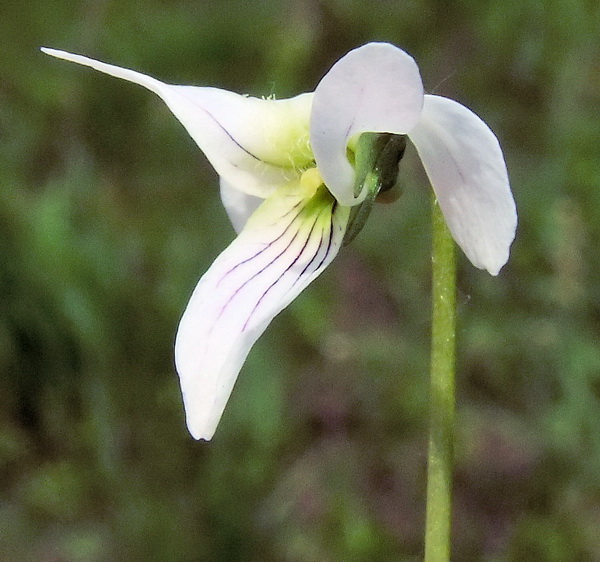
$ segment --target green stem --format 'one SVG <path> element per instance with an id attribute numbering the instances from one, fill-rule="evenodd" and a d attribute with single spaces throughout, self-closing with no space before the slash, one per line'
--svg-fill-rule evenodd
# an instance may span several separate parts
<path id="1" fill-rule="evenodd" d="M 456 287 L 456 271 L 454 243 L 438 204 L 434 198 L 432 213 L 432 331 L 431 358 L 429 447 L 427 479 L 427 497 L 425 543 L 425 562 L 444 562 L 450 560 L 451 503 L 455 398 L 454 371 L 455 367 Z"/>

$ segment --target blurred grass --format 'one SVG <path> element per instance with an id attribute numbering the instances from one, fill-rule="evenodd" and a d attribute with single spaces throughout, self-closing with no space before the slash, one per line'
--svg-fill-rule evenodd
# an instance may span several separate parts
<path id="1" fill-rule="evenodd" d="M 429 313 L 429 187 L 413 152 L 404 163 L 405 194 L 396 205 L 377 207 L 364 231 L 315 284 L 279 317 L 251 353 L 213 443 L 197 444 L 187 434 L 171 355 L 177 320 L 198 277 L 234 236 L 219 202 L 216 176 L 181 127 L 157 99 L 136 87 L 42 56 L 41 44 L 84 53 L 177 82 L 212 85 L 252 94 L 285 96 L 312 89 L 333 60 L 367 40 L 388 40 L 408 50 L 419 62 L 427 90 L 457 98 L 480 114 L 501 137 L 520 214 L 520 226 L 510 262 L 496 279 L 460 260 L 458 415 L 454 559 L 576 561 L 600 559 L 600 407 L 599 289 L 600 161 L 600 81 L 599 4 L 582 0 L 502 3 L 417 1 L 216 1 L 76 2 L 25 4 L 9 0 L 3 3 L 0 112 L 0 558 L 13 561 L 198 560 L 419 560 L 422 550 Z"/>

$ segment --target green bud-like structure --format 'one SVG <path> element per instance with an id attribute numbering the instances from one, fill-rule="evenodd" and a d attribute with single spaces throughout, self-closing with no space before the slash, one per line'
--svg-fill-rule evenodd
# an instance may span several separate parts
<path id="1" fill-rule="evenodd" d="M 356 174 L 354 189 L 355 196 L 366 191 L 366 196 L 363 202 L 352 209 L 344 240 L 344 244 L 351 242 L 362 229 L 370 213 L 375 201 L 381 193 L 389 192 L 397 183 L 399 164 L 404 154 L 406 147 L 406 136 L 388 133 L 362 133 L 358 140 L 354 154 L 354 163 Z"/>

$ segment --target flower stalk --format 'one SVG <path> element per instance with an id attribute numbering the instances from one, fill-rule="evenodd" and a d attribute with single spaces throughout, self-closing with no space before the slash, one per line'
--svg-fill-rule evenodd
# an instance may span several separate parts
<path id="1" fill-rule="evenodd" d="M 456 270 L 454 242 L 436 198 L 434 196 L 432 208 L 432 332 L 431 355 L 429 443 L 427 478 L 427 494 L 425 544 L 425 562 L 445 562 L 450 560 L 453 452 L 455 405 L 455 341 L 456 319 Z"/>

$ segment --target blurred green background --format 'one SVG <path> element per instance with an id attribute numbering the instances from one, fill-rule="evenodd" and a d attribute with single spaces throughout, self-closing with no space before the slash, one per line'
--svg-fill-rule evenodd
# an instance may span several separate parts
<path id="1" fill-rule="evenodd" d="M 334 61 L 350 49 L 370 40 L 390 40 L 417 58 L 427 91 L 454 97 L 482 115 L 502 141 L 521 218 L 510 261 L 497 278 L 475 269 L 460 255 L 458 406 L 453 559 L 463 561 L 600 561 L 600 252 L 598 246 L 600 219 L 600 4 L 595 0 L 508 0 L 504 2 L 417 0 L 317 0 L 56 1 L 27 3 L 3 0 L 0 29 L 0 311 L 0 559 L 10 561 L 384 561 L 421 559 L 424 516 L 430 286 L 429 186 L 413 150 L 403 162 L 404 195 L 395 205 L 378 205 L 360 236 L 304 294 L 277 318 L 252 351 L 212 443 L 197 443 L 187 434 L 173 361 L 173 340 L 179 317 L 199 276 L 234 236 L 219 200 L 216 175 L 165 105 L 143 89 L 40 54 L 42 44 L 90 55 L 176 83 L 211 85 L 249 94 L 287 96 L 312 89 Z"/>

